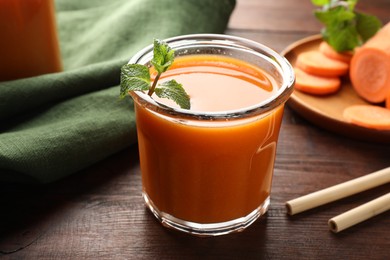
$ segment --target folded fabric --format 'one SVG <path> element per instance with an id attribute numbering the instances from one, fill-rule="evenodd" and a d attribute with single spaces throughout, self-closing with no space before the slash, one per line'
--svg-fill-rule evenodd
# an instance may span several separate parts
<path id="1" fill-rule="evenodd" d="M 0 82 L 0 182 L 25 182 L 48 183 L 74 173 L 137 142 L 133 104 L 130 98 L 119 101 L 119 89 L 120 67 L 127 62 L 134 53 L 152 42 L 154 37 L 162 39 L 178 35 L 197 33 L 223 33 L 235 4 L 234 0 L 98 0 L 56 0 L 56 14 L 62 59 L 64 68 L 63 72 L 4 82 Z"/>

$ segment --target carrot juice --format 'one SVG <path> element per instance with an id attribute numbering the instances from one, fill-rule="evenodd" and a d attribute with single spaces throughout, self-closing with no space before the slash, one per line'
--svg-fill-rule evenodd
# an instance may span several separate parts
<path id="1" fill-rule="evenodd" d="M 233 55 L 226 55 L 203 53 L 181 55 L 179 50 L 175 61 L 169 70 L 160 78 L 161 82 L 174 79 L 182 84 L 191 99 L 191 110 L 178 109 L 171 101 L 152 96 L 148 102 L 148 96 L 138 92 L 133 92 L 132 96 L 135 102 L 137 129 L 144 198 L 150 209 L 164 225 L 193 234 L 202 235 L 220 235 L 244 229 L 266 211 L 269 204 L 276 149 L 285 100 L 289 95 L 292 83 L 281 92 L 280 79 L 264 69 Z M 286 93 L 281 101 L 275 102 L 281 94 Z"/>
<path id="2" fill-rule="evenodd" d="M 56 26 L 54 14 L 54 5 L 53 0 L 0 0 L 0 20 L 1 28 L 0 55 L 1 59 L 0 66 L 0 81 L 11 80 L 19 78 L 34 76 L 42 74 L 61 71 L 62 69 L 59 45 L 57 37 Z"/>

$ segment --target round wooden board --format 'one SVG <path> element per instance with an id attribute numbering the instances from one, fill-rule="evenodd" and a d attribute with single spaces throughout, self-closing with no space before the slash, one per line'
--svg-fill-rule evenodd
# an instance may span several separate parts
<path id="1" fill-rule="evenodd" d="M 287 104 L 295 111 L 303 117 L 314 124 L 330 131 L 349 137 L 356 139 L 373 142 L 390 143 L 390 131 L 371 129 L 352 124 L 346 121 L 343 116 L 343 110 L 350 105 L 359 104 L 368 104 L 355 93 L 347 76 L 342 79 L 342 88 L 337 93 L 332 95 L 319 97 L 311 95 L 295 90 L 291 96 Z M 317 49 L 322 40 L 321 35 L 315 35 L 303 39 L 296 42 L 287 47 L 281 54 L 286 57 L 291 64 L 295 66 L 296 59 L 298 54 L 305 51 Z"/>

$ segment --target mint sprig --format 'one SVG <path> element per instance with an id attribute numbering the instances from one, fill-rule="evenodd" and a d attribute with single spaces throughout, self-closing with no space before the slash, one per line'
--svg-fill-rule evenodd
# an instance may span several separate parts
<path id="1" fill-rule="evenodd" d="M 358 1 L 359 0 L 311 0 L 314 5 L 315 5 L 321 8 L 319 10 L 315 10 L 314 15 L 324 26 L 321 32 L 324 40 L 328 42 L 336 51 L 351 51 L 356 47 L 361 45 L 374 35 L 382 26 L 381 22 L 377 17 L 359 12 L 354 9 Z"/>
<path id="2" fill-rule="evenodd" d="M 181 84 L 177 83 L 175 80 L 171 80 L 158 85 L 156 85 L 161 75 L 168 70 L 173 63 L 174 59 L 174 50 L 172 50 L 166 42 L 156 39 L 155 38 L 153 46 L 153 58 L 151 63 L 157 72 L 157 74 L 151 85 L 151 78 L 149 69 L 147 66 L 138 64 L 125 64 L 121 69 L 120 97 L 124 98 L 129 91 L 148 91 L 147 95 L 152 96 L 154 92 L 159 98 L 167 98 L 172 100 L 182 108 L 186 109 L 190 109 L 190 97 L 185 91 Z"/>

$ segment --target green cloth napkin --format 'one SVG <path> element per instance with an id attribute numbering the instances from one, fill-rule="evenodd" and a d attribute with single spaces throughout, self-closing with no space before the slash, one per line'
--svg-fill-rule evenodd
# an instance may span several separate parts
<path id="1" fill-rule="evenodd" d="M 127 98 L 123 101 L 118 101 L 119 89 L 120 67 L 128 61 L 133 54 L 152 42 L 154 37 L 162 39 L 178 35 L 197 33 L 223 33 L 235 4 L 235 0 L 56 0 L 56 8 L 60 45 L 64 68 L 63 72 L 5 82 L 0 82 L 0 182 L 24 182 L 49 183 L 76 172 L 127 147 L 137 141 L 132 99 Z"/>

